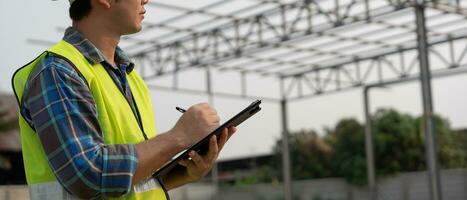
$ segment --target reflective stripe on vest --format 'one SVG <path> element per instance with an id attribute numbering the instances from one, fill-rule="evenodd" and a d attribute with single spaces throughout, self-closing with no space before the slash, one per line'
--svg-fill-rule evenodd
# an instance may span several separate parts
<path id="1" fill-rule="evenodd" d="M 130 104 L 120 90 L 106 70 L 101 64 L 92 64 L 72 45 L 62 40 L 30 63 L 16 71 L 12 79 L 14 92 L 20 105 L 24 89 L 27 83 L 29 75 L 38 64 L 49 54 L 53 54 L 69 62 L 81 76 L 85 79 L 96 105 L 98 115 L 98 119 L 102 132 L 102 136 L 105 144 L 136 144 L 144 141 L 146 136 L 150 138 L 156 137 L 156 129 L 152 103 L 149 91 L 145 83 L 138 73 L 134 70 L 127 75 L 127 80 L 132 92 L 136 107 L 137 113 L 133 113 Z M 34 131 L 20 114 L 19 121 L 24 164 L 27 181 L 31 188 L 31 197 L 35 196 L 39 197 L 49 190 L 44 189 L 43 184 L 56 183 L 56 178 L 48 162 L 37 133 Z M 165 191 L 159 184 L 150 181 L 135 188 L 135 191 L 118 199 L 147 199 L 166 200 L 167 198 Z M 57 199 L 68 198 L 65 191 L 52 188 L 50 194 L 45 198 L 39 199 Z"/>
<path id="2" fill-rule="evenodd" d="M 30 198 L 32 200 L 77 200 L 81 199 L 71 195 L 65 190 L 63 188 L 57 181 L 53 181 L 55 182 L 50 182 L 37 184 L 33 184 L 29 186 Z M 148 178 L 150 179 L 145 180 L 133 187 L 131 194 L 139 194 L 153 190 L 162 189 L 158 181 L 153 178 Z"/>

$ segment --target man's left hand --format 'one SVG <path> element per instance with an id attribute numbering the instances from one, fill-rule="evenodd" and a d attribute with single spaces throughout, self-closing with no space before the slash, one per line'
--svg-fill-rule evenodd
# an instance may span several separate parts
<path id="1" fill-rule="evenodd" d="M 186 175 L 185 180 L 189 182 L 193 182 L 198 180 L 207 175 L 214 165 L 220 152 L 228 140 L 236 131 L 236 127 L 231 127 L 223 130 L 218 141 L 215 135 L 210 138 L 209 145 L 209 150 L 207 154 L 203 156 L 194 151 L 189 152 L 190 159 L 186 159 L 179 161 L 179 164 L 186 167 Z"/>

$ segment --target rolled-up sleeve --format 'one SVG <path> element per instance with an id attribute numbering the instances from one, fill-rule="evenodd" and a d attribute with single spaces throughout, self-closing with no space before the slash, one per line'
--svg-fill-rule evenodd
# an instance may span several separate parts
<path id="1" fill-rule="evenodd" d="M 103 142 L 102 134 L 98 119 L 96 105 L 85 81 L 75 70 L 72 66 L 62 60 L 51 56 L 44 60 L 40 69 L 30 79 L 24 94 L 22 112 L 26 119 L 37 132 L 51 167 L 61 185 L 69 192 L 76 196 L 83 198 L 93 198 L 107 196 L 120 196 L 131 192 L 132 178 L 137 168 L 138 160 L 134 145 L 130 144 L 108 145 Z"/>

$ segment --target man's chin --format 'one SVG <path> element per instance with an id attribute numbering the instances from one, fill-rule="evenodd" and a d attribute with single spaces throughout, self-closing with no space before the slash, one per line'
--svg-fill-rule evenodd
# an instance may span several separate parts
<path id="1" fill-rule="evenodd" d="M 139 27 L 133 27 L 132 29 L 128 29 L 128 31 L 122 35 L 130 35 L 135 34 L 141 31 L 142 30 L 142 26 L 137 26 Z"/>

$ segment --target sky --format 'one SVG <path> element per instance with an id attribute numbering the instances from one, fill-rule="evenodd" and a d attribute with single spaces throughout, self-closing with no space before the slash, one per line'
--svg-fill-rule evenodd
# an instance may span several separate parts
<path id="1" fill-rule="evenodd" d="M 0 93 L 11 93 L 10 79 L 15 70 L 32 60 L 49 46 L 28 42 L 28 38 L 49 41 L 60 41 L 63 30 L 56 27 L 67 27 L 71 23 L 67 15 L 68 1 L 32 0 L 15 1 L 7 0 L 0 0 L 0 56 L 2 63 L 0 70 Z M 364 118 L 362 96 L 362 89 L 357 89 L 334 94 L 319 96 L 294 102 L 289 104 L 288 117 L 290 131 L 297 131 L 303 129 L 314 129 L 322 133 L 324 127 L 333 127 L 339 119 L 353 117 L 363 122 Z M 281 119 L 279 104 L 274 102 L 263 102 L 262 111 L 239 127 L 238 131 L 227 144 L 221 154 L 220 159 L 230 159 L 270 153 L 276 141 L 281 136 Z M 251 103 L 251 100 L 244 100 L 215 97 L 211 101 L 204 95 L 183 94 L 172 91 L 151 90 L 155 110 L 158 132 L 163 133 L 171 128 L 181 114 L 175 110 L 175 106 L 187 107 L 200 102 L 210 102 L 217 110 L 222 119 L 226 120 Z M 450 120 L 451 124 L 454 128 L 467 128 L 467 88 L 467 75 L 457 75 L 433 80 L 433 99 L 435 112 Z M 414 115 L 420 115 L 422 111 L 421 88 L 417 82 L 392 86 L 385 89 L 374 89 L 371 93 L 371 110 L 374 111 L 379 108 L 394 108 L 402 112 Z M 215 84 L 218 90 L 230 88 L 228 75 L 220 75 Z M 197 72 L 192 72 L 182 78 L 186 86 L 191 85 L 190 77 L 197 77 Z M 263 90 L 271 90 L 275 89 L 264 85 L 258 85 Z M 147 13 L 148 17 L 157 18 L 159 13 Z M 255 78 L 249 82 L 255 85 Z"/>

